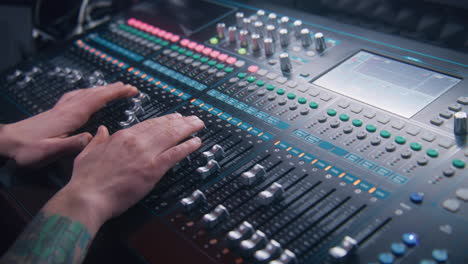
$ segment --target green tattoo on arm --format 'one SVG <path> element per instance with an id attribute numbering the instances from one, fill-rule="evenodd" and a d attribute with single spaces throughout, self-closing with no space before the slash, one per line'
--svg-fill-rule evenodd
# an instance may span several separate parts
<path id="1" fill-rule="evenodd" d="M 82 262 L 92 239 L 91 235 L 84 226 L 80 223 L 59 215 L 40 212 L 33 220 L 5 255 L 0 260 L 0 264 L 14 264 L 18 263 L 27 264 L 56 264 L 60 263 L 69 264 L 77 264 Z"/>

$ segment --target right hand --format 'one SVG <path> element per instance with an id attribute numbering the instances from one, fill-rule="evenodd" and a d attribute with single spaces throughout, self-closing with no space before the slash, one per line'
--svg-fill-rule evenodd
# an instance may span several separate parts
<path id="1" fill-rule="evenodd" d="M 57 202 L 51 202 L 47 209 L 78 220 L 87 226 L 94 233 L 107 220 L 122 213 L 145 196 L 171 167 L 201 146 L 201 141 L 198 137 L 179 143 L 204 127 L 204 123 L 197 116 L 183 117 L 177 113 L 153 119 L 140 123 L 128 129 L 122 130 L 110 136 L 107 129 L 101 125 L 96 135 L 75 161 L 71 181 L 54 197 Z M 61 206 L 69 203 L 71 199 L 73 206 Z"/>

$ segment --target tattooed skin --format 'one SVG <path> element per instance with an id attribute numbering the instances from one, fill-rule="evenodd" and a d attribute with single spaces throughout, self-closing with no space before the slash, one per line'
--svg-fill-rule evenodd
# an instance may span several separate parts
<path id="1" fill-rule="evenodd" d="M 90 234 L 82 224 L 59 215 L 40 212 L 33 220 L 5 255 L 0 260 L 0 264 L 59 264 L 77 264 L 83 261 L 92 238 Z"/>

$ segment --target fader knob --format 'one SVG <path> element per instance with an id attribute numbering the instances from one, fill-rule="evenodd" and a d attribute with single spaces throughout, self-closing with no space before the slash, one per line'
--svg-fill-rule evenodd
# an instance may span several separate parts
<path id="1" fill-rule="evenodd" d="M 245 185 L 251 185 L 258 181 L 261 177 L 262 179 L 266 173 L 266 172 L 265 168 L 261 165 L 259 164 L 257 164 L 250 170 L 242 173 L 240 177 L 240 181 Z"/>
<path id="2" fill-rule="evenodd" d="M 254 233 L 254 228 L 249 222 L 245 221 L 235 229 L 231 231 L 227 234 L 227 239 L 230 243 L 232 245 L 237 244 L 241 241 L 244 240 L 249 237 Z"/>
<path id="3" fill-rule="evenodd" d="M 228 29 L 228 38 L 230 43 L 235 43 L 237 39 L 237 28 L 234 26 L 230 26 Z"/>
<path id="4" fill-rule="evenodd" d="M 270 38 L 265 38 L 264 41 L 264 46 L 265 56 L 268 57 L 272 56 L 274 52 L 274 47 L 273 40 Z"/>
<path id="5" fill-rule="evenodd" d="M 246 47 L 248 46 L 248 42 L 249 34 L 247 30 L 243 29 L 239 31 L 239 39 L 241 47 Z"/>
<path id="6" fill-rule="evenodd" d="M 217 144 L 216 144 L 212 146 L 212 148 L 208 151 L 206 151 L 202 153 L 202 157 L 204 158 L 206 162 L 209 162 L 211 160 L 219 160 L 224 158 L 225 154 L 223 147 Z"/>
<path id="7" fill-rule="evenodd" d="M 252 49 L 253 51 L 257 51 L 260 50 L 260 35 L 258 34 L 252 34 L 251 38 L 252 44 Z"/>
<path id="8" fill-rule="evenodd" d="M 468 130 L 468 126 L 467 122 L 468 122 L 467 118 L 467 114 L 464 112 L 456 112 L 454 116 L 454 131 L 455 135 L 462 136 L 467 134 Z"/>
<path id="9" fill-rule="evenodd" d="M 216 172 L 221 169 L 221 168 L 217 161 L 215 160 L 209 160 L 206 166 L 203 166 L 196 169 L 197 172 L 200 178 L 203 180 L 214 174 Z"/>
<path id="10" fill-rule="evenodd" d="M 301 35 L 301 31 L 303 27 L 303 24 L 301 20 L 298 20 L 294 21 L 293 25 L 294 29 L 294 33 L 295 37 L 299 39 Z"/>
<path id="11" fill-rule="evenodd" d="M 290 42 L 289 37 L 289 35 L 288 30 L 283 28 L 284 29 L 280 29 L 279 32 L 280 45 L 284 48 L 284 47 L 288 47 Z"/>
<path id="12" fill-rule="evenodd" d="M 218 205 L 213 211 L 209 213 L 204 215 L 202 219 L 203 223 L 207 228 L 211 228 L 213 227 L 223 220 L 229 216 L 229 213 L 226 207 L 222 205 Z"/>
<path id="13" fill-rule="evenodd" d="M 241 250 L 243 254 L 248 255 L 252 254 L 255 251 L 260 248 L 265 246 L 267 244 L 267 240 L 266 236 L 262 231 L 258 230 L 249 238 L 250 239 L 244 240 L 240 243 L 240 250 Z"/>
<path id="14" fill-rule="evenodd" d="M 315 46 L 316 50 L 320 53 L 324 51 L 326 48 L 326 42 L 323 33 L 319 32 L 314 35 L 315 41 Z"/>
<path id="15" fill-rule="evenodd" d="M 270 13 L 268 16 L 268 24 L 274 25 L 276 28 L 278 25 L 278 19 L 276 14 L 274 13 Z"/>
<path id="16" fill-rule="evenodd" d="M 280 67 L 283 72 L 291 72 L 292 68 L 291 62 L 288 53 L 282 53 L 279 55 L 280 61 Z"/>
<path id="17" fill-rule="evenodd" d="M 217 35 L 219 39 L 224 39 L 225 35 L 225 31 L 226 25 L 223 23 L 218 23 L 216 27 L 217 33 Z"/>
<path id="18" fill-rule="evenodd" d="M 265 190 L 259 193 L 258 196 L 258 203 L 261 205 L 268 205 L 279 199 L 283 196 L 284 192 L 283 186 L 280 184 L 276 182 L 275 182 Z"/>
<path id="19" fill-rule="evenodd" d="M 236 23 L 238 28 L 243 28 L 244 24 L 243 21 L 244 17 L 244 13 L 240 12 L 237 12 L 235 16 L 236 18 Z"/>
<path id="20" fill-rule="evenodd" d="M 119 122 L 119 125 L 123 128 L 128 128 L 137 123 L 138 123 L 138 120 L 135 115 L 128 115 L 128 116 L 127 120 Z"/>
<path id="21" fill-rule="evenodd" d="M 305 28 L 304 28 L 300 31 L 301 35 L 301 38 L 302 46 L 306 48 L 310 46 L 311 46 L 312 42 L 309 29 Z"/>
<path id="22" fill-rule="evenodd" d="M 188 197 L 181 199 L 181 201 L 180 202 L 185 209 L 185 210 L 189 211 L 193 209 L 194 207 L 203 202 L 206 201 L 206 198 L 202 191 L 201 191 L 197 189 Z"/>

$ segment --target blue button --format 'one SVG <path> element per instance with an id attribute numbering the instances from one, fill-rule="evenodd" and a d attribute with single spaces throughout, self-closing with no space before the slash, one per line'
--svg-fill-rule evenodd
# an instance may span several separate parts
<path id="1" fill-rule="evenodd" d="M 403 233 L 402 239 L 405 244 L 410 247 L 412 247 L 418 244 L 418 238 L 416 234 L 414 233 L 405 233 L 404 235 Z"/>
<path id="2" fill-rule="evenodd" d="M 265 132 L 262 136 L 260 136 L 261 139 L 265 141 L 268 141 L 272 139 L 273 137 L 274 136 L 270 134 Z"/>
<path id="3" fill-rule="evenodd" d="M 418 204 L 422 202 L 424 197 L 424 193 L 420 192 L 414 192 L 410 194 L 410 199 L 413 203 L 417 203 Z"/>
<path id="4" fill-rule="evenodd" d="M 285 150 L 286 149 L 290 147 L 290 145 L 284 142 L 280 142 L 278 145 L 278 147 Z"/>
<path id="5" fill-rule="evenodd" d="M 253 127 L 249 132 L 251 134 L 256 136 L 261 133 L 261 130 L 257 128 Z"/>
<path id="6" fill-rule="evenodd" d="M 301 154 L 302 152 L 303 154 L 303 151 L 299 149 L 295 148 L 293 148 L 289 151 L 295 156 L 297 156 Z"/>
<path id="7" fill-rule="evenodd" d="M 335 176 L 339 176 L 343 171 L 342 170 L 335 167 L 331 167 L 333 168 L 330 168 L 328 172 L 333 175 Z"/>
<path id="8" fill-rule="evenodd" d="M 395 259 L 393 255 L 390 253 L 381 253 L 378 258 L 380 263 L 383 264 L 390 264 L 394 263 L 394 259 Z"/>
<path id="9" fill-rule="evenodd" d="M 314 159 L 315 161 L 315 157 L 314 156 L 309 154 L 305 154 L 305 155 L 301 157 L 301 159 L 309 163 L 313 161 Z"/>
<path id="10" fill-rule="evenodd" d="M 298 136 L 296 137 L 304 138 L 310 134 L 305 131 L 300 129 L 297 130 L 296 129 L 293 133 L 293 135 Z"/>
<path id="11" fill-rule="evenodd" d="M 343 180 L 349 183 L 354 183 L 358 178 L 352 175 L 348 174 L 346 174 L 343 178 Z"/>
<path id="12" fill-rule="evenodd" d="M 314 144 L 320 141 L 320 138 L 316 137 L 312 135 L 310 135 L 305 138 L 305 139 L 309 142 Z"/>
<path id="13" fill-rule="evenodd" d="M 210 111 L 210 113 L 214 114 L 212 115 L 217 115 L 223 111 L 217 108 L 215 108 Z"/>
<path id="14" fill-rule="evenodd" d="M 249 106 L 247 104 L 243 103 L 238 103 L 235 107 L 242 110 L 243 109 L 247 108 Z"/>
<path id="15" fill-rule="evenodd" d="M 355 154 L 351 153 L 347 155 L 346 154 L 345 158 L 353 162 L 358 162 L 361 158 L 361 157 Z"/>
<path id="16" fill-rule="evenodd" d="M 437 263 L 433 260 L 424 259 L 420 261 L 420 264 L 435 264 Z"/>
<path id="17" fill-rule="evenodd" d="M 373 191 L 373 195 L 376 197 L 381 198 L 379 199 L 384 199 L 388 197 L 390 193 L 386 191 L 379 188 L 374 192 Z"/>
<path id="18" fill-rule="evenodd" d="M 341 156 L 343 156 L 347 154 L 349 152 L 341 148 L 337 147 L 334 147 L 336 148 L 331 151 L 331 152 L 336 155 Z"/>
<path id="19" fill-rule="evenodd" d="M 442 263 L 446 262 L 448 259 L 448 254 L 447 250 L 443 249 L 434 249 L 432 252 L 432 256 L 437 262 Z"/>
<path id="20" fill-rule="evenodd" d="M 379 167 L 374 171 L 380 175 L 384 176 L 384 177 L 388 176 L 393 172 L 388 169 L 383 167 Z"/>
<path id="21" fill-rule="evenodd" d="M 280 124 L 280 120 L 274 117 L 270 116 L 266 119 L 266 123 L 267 122 L 273 125 L 277 125 L 279 122 Z"/>
<path id="22" fill-rule="evenodd" d="M 324 169 L 329 165 L 329 164 L 324 161 L 320 160 L 318 161 L 314 164 L 314 165 L 319 168 Z"/>
<path id="23" fill-rule="evenodd" d="M 374 186 L 369 183 L 363 180 L 358 184 L 358 186 L 359 188 L 365 191 L 368 191 Z"/>
<path id="24" fill-rule="evenodd" d="M 393 254 L 397 256 L 401 256 L 405 254 L 406 252 L 406 246 L 402 243 L 392 243 L 391 246 L 391 250 Z"/>
<path id="25" fill-rule="evenodd" d="M 241 129 L 246 130 L 250 128 L 252 126 L 250 124 L 246 123 L 242 123 L 240 126 Z"/>
<path id="26" fill-rule="evenodd" d="M 319 143 L 319 146 L 324 149 L 327 150 L 331 150 L 333 147 L 334 149 L 334 145 L 326 141 L 323 141 Z"/>

